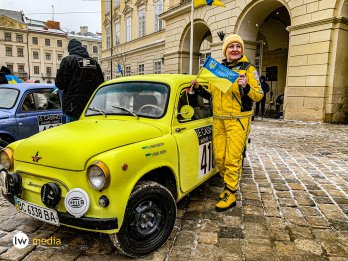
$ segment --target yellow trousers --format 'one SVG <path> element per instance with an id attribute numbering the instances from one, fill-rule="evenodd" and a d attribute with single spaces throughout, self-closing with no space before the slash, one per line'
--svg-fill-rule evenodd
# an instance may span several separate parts
<path id="1" fill-rule="evenodd" d="M 231 191 L 238 191 L 239 180 L 242 173 L 242 168 L 243 152 L 246 145 L 250 129 L 250 117 L 239 119 L 214 119 L 213 124 L 213 142 L 215 162 L 219 170 L 220 174 L 223 178 L 226 185 Z"/>

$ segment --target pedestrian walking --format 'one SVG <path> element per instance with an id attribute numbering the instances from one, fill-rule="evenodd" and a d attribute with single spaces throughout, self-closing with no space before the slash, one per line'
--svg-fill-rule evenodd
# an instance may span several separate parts
<path id="1" fill-rule="evenodd" d="M 263 117 L 265 113 L 265 109 L 266 95 L 269 91 L 269 86 L 266 82 L 266 78 L 265 76 L 261 76 L 260 78 L 261 86 L 262 89 L 264 94 L 263 98 L 258 102 L 256 102 L 256 105 L 255 116 L 258 116 L 259 112 L 259 108 L 261 104 L 261 116 Z"/>
<path id="2" fill-rule="evenodd" d="M 245 49 L 244 42 L 238 34 L 232 34 L 224 40 L 222 53 L 226 57 L 222 64 L 235 72 L 239 73 L 239 78 L 230 87 L 225 93 L 213 85 L 208 90 L 200 86 L 196 80 L 191 81 L 191 85 L 198 94 L 204 98 L 208 99 L 212 98 L 213 110 L 213 141 L 215 161 L 220 173 L 224 180 L 225 186 L 221 194 L 215 208 L 218 211 L 224 211 L 236 205 L 236 193 L 239 186 L 239 181 L 242 171 L 243 152 L 249 136 L 253 101 L 259 101 L 264 96 L 260 85 L 257 71 L 244 54 Z"/>
<path id="3" fill-rule="evenodd" d="M 63 99 L 62 97 L 63 105 L 63 112 L 66 116 L 66 122 L 76 121 L 80 116 L 84 108 L 95 90 L 104 80 L 100 66 L 96 60 L 90 57 L 87 51 L 77 39 L 70 39 L 68 46 L 69 55 L 63 59 L 57 72 L 57 75 L 55 80 L 55 84 L 58 89 L 63 91 Z"/>

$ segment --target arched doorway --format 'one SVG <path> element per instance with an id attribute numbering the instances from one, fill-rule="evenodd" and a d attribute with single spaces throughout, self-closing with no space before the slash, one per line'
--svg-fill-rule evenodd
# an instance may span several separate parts
<path id="1" fill-rule="evenodd" d="M 291 19 L 287 9 L 279 0 L 271 0 L 267 1 L 258 1 L 246 7 L 237 22 L 235 32 L 241 36 L 245 42 L 246 51 L 245 52 L 251 63 L 255 65 L 260 75 L 265 75 L 272 91 L 267 95 L 267 104 L 270 100 L 274 102 L 278 96 L 284 94 L 287 81 L 287 69 L 289 45 L 289 33 L 286 29 L 291 25 Z M 276 108 L 268 108 L 273 110 Z"/>
<path id="2" fill-rule="evenodd" d="M 200 68 L 200 65 L 209 52 L 210 47 L 209 43 L 212 43 L 212 37 L 211 32 L 205 21 L 200 19 L 194 20 L 193 49 L 193 61 L 192 72 L 194 75 L 198 73 Z M 189 73 L 190 45 L 190 37 L 191 23 L 189 23 L 184 30 L 182 36 L 180 44 L 180 64 L 179 73 L 187 74 Z"/>

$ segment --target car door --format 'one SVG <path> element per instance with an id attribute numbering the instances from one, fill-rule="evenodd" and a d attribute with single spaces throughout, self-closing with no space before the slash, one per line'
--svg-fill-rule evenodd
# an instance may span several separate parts
<path id="1" fill-rule="evenodd" d="M 53 89 L 48 88 L 46 89 L 36 89 L 28 90 L 23 96 L 16 113 L 16 118 L 18 126 L 19 134 L 19 139 L 26 138 L 37 133 L 56 126 L 63 124 L 63 118 L 59 96 L 57 93 L 52 93 Z"/>
<path id="2" fill-rule="evenodd" d="M 176 105 L 175 109 L 177 113 L 174 113 L 172 128 L 172 133 L 176 140 L 177 144 L 179 157 L 180 185 L 182 192 L 187 192 L 209 177 L 216 172 L 214 165 L 212 142 L 212 111 L 208 101 L 196 95 L 190 95 L 188 92 L 190 87 L 187 84 L 178 89 L 176 100 Z M 185 105 L 191 105 L 194 109 L 194 114 L 192 118 L 188 119 L 184 119 L 180 114 L 180 108 Z"/>

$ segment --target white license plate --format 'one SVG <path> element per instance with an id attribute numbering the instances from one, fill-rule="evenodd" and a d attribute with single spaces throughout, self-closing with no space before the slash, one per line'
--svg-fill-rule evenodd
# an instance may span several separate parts
<path id="1" fill-rule="evenodd" d="M 21 199 L 14 197 L 15 207 L 16 205 L 17 210 L 30 216 L 45 222 L 48 223 L 59 226 L 60 225 L 57 211 L 56 211 L 52 209 L 41 207 Z"/>

